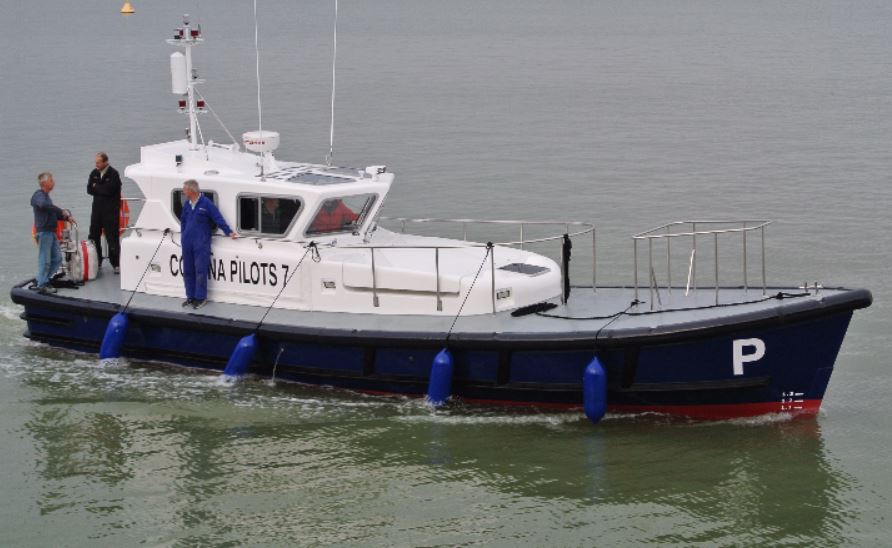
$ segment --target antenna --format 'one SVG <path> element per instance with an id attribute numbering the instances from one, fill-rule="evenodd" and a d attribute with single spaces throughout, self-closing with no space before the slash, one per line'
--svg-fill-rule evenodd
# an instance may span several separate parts
<path id="1" fill-rule="evenodd" d="M 279 146 L 279 133 L 272 131 L 262 131 L 262 112 L 260 70 L 259 37 L 259 29 L 257 13 L 257 0 L 254 0 L 254 19 L 257 92 L 258 120 L 258 130 L 245 132 L 242 137 L 246 150 L 260 154 L 260 179 L 264 180 L 265 171 L 268 163 L 270 171 L 276 171 L 277 167 L 272 152 Z"/>
<path id="2" fill-rule="evenodd" d="M 337 42 L 338 5 L 338 0 L 334 0 L 335 9 L 333 39 L 333 51 L 332 74 L 331 111 L 330 140 L 330 149 L 328 154 L 326 157 L 326 162 L 328 166 L 331 166 L 333 158 L 334 126 L 335 104 L 336 76 Z"/>
<path id="3" fill-rule="evenodd" d="M 261 92 L 260 69 L 259 40 L 259 29 L 257 11 L 257 0 L 253 0 L 254 29 L 254 40 L 255 46 L 256 68 L 257 97 L 258 115 L 258 126 L 259 136 L 262 140 L 263 135 L 262 124 L 262 111 Z M 263 177 L 264 175 L 265 152 L 261 152 L 261 160 L 260 165 L 261 171 L 260 176 Z"/>

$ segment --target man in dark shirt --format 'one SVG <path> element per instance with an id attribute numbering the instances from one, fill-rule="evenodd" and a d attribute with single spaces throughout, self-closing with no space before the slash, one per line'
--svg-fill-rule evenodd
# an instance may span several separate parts
<path id="1" fill-rule="evenodd" d="M 238 234 L 232 231 L 213 202 L 202 193 L 196 180 L 187 180 L 183 186 L 183 193 L 186 198 L 181 215 L 181 234 L 182 256 L 181 267 L 187 299 L 182 304 L 197 309 L 205 304 L 207 297 L 207 287 L 212 235 L 218 226 L 227 235 L 234 239 L 238 238 Z"/>
<path id="2" fill-rule="evenodd" d="M 63 219 L 76 224 L 75 220 L 68 211 L 55 206 L 49 196 L 54 187 L 54 182 L 52 174 L 48 172 L 42 172 L 38 177 L 40 188 L 33 194 L 30 202 L 34 213 L 34 221 L 36 237 L 39 249 L 38 254 L 38 269 L 36 277 L 36 288 L 43 293 L 55 293 L 56 289 L 50 285 L 50 279 L 59 267 L 62 261 L 60 248 L 55 233 L 58 220 Z"/>
<path id="3" fill-rule="evenodd" d="M 119 243 L 120 225 L 119 221 L 122 183 L 118 173 L 108 162 L 108 156 L 103 152 L 96 153 L 95 164 L 96 168 L 89 175 L 87 191 L 93 198 L 89 235 L 89 239 L 93 241 L 97 251 L 99 268 L 103 260 L 101 241 L 101 232 L 105 232 L 108 249 L 108 258 L 114 270 L 114 274 L 119 274 L 119 260 L 120 252 Z"/>
<path id="4" fill-rule="evenodd" d="M 262 198 L 261 219 L 260 231 L 264 233 L 273 234 L 282 234 L 286 227 L 282 226 L 284 220 L 280 207 L 279 198 L 265 197 Z"/>

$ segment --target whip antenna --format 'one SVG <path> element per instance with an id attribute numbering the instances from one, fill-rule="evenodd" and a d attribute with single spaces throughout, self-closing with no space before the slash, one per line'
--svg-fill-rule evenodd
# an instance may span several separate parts
<path id="1" fill-rule="evenodd" d="M 245 132 L 242 137 L 245 149 L 251 152 L 259 153 L 260 157 L 260 179 L 264 180 L 265 172 L 268 164 L 271 172 L 275 172 L 277 168 L 272 152 L 278 147 L 280 138 L 278 133 L 274 131 L 263 131 L 262 120 L 262 111 L 260 65 L 259 36 L 259 29 L 257 5 L 257 0 L 253 1 L 254 28 L 254 37 L 256 70 L 258 125 L 258 130 Z"/>
<path id="2" fill-rule="evenodd" d="M 259 29 L 257 11 L 257 0 L 254 0 L 253 4 L 254 26 L 254 39 L 256 63 L 257 102 L 258 110 L 258 128 L 261 139 L 263 135 L 262 124 L 262 111 L 261 92 L 260 69 L 259 38 Z M 265 153 L 262 152 L 260 166 L 261 170 L 260 174 L 262 178 L 264 174 Z"/>
<path id="3" fill-rule="evenodd" d="M 333 158 L 334 121 L 335 109 L 336 72 L 337 44 L 338 3 L 338 0 L 334 0 L 335 12 L 334 20 L 333 43 L 332 81 L 331 102 L 331 113 L 330 136 L 330 149 L 326 159 L 327 166 L 331 166 Z"/>

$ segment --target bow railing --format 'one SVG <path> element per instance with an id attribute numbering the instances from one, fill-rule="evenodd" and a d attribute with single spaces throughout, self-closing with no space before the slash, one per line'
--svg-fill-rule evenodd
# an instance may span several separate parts
<path id="1" fill-rule="evenodd" d="M 698 285 L 698 241 L 702 250 L 705 239 L 707 247 L 711 242 L 713 250 L 712 286 L 715 292 L 715 301 L 718 305 L 721 285 L 720 274 L 720 237 L 725 241 L 739 237 L 741 264 L 741 281 L 745 291 L 750 288 L 749 275 L 750 251 L 747 243 L 754 237 L 758 239 L 761 273 L 761 287 L 764 295 L 767 289 L 766 276 L 765 229 L 772 222 L 765 220 L 701 220 L 697 221 L 678 221 L 665 224 L 640 233 L 633 236 L 635 300 L 639 299 L 639 244 L 647 244 L 648 285 L 650 296 L 650 308 L 654 307 L 654 295 L 660 300 L 654 254 L 654 244 L 665 246 L 665 290 L 672 292 L 673 250 L 673 242 L 676 242 L 675 249 L 683 248 L 688 264 L 687 280 L 685 287 L 685 296 Z M 679 240 L 690 240 L 690 245 L 679 247 Z"/>

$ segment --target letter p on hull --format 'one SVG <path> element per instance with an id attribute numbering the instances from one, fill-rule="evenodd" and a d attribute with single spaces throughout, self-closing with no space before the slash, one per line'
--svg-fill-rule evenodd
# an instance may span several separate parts
<path id="1" fill-rule="evenodd" d="M 757 361 L 764 357 L 766 349 L 765 343 L 760 339 L 754 337 L 749 339 L 737 339 L 733 340 L 733 374 L 736 376 L 744 374 L 743 366 L 746 363 Z M 744 353 L 744 349 L 751 349 L 750 352 Z"/>

